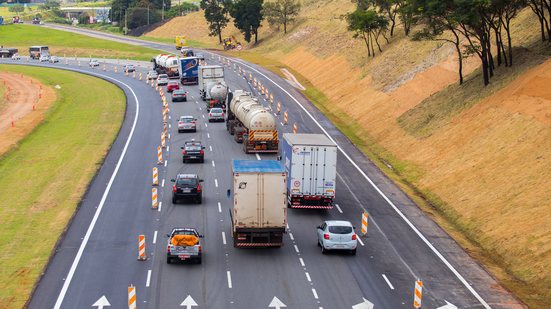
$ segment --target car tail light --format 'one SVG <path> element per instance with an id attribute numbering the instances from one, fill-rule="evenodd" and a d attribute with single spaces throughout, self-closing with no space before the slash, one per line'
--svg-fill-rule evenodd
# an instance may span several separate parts
<path id="1" fill-rule="evenodd" d="M 167 247 L 167 253 L 169 253 L 170 255 L 171 250 L 169 249 L 171 249 L 169 244 Z"/>
<path id="2" fill-rule="evenodd" d="M 224 117 L 225 115 L 223 112 L 221 116 Z"/>
<path id="3" fill-rule="evenodd" d="M 200 150 L 200 154 L 203 155 L 204 155 L 204 150 Z"/>
<path id="4" fill-rule="evenodd" d="M 185 149 L 182 153 L 183 155 L 187 154 L 187 151 Z"/>
<path id="5" fill-rule="evenodd" d="M 201 192 L 202 189 L 200 184 L 199 186 L 198 184 L 197 188 L 197 192 Z"/>
<path id="6" fill-rule="evenodd" d="M 212 117 L 212 113 L 209 113 L 209 116 Z"/>
<path id="7" fill-rule="evenodd" d="M 201 253 L 202 251 L 202 249 L 200 245 L 198 247 L 198 252 Z"/>
<path id="8" fill-rule="evenodd" d="M 183 122 L 178 122 L 179 125 L 183 125 L 185 123 Z"/>
<path id="9" fill-rule="evenodd" d="M 329 240 L 330 238 L 329 234 L 325 233 L 324 235 L 324 239 Z"/>
<path id="10" fill-rule="evenodd" d="M 352 235 L 352 240 L 356 240 L 357 239 L 357 235 L 355 234 Z"/>
<path id="11" fill-rule="evenodd" d="M 176 185 L 173 185 L 173 191 L 174 193 L 177 192 L 177 188 Z"/>

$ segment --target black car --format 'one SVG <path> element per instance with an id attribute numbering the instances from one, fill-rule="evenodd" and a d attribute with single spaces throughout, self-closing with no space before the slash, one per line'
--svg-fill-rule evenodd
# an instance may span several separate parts
<path id="1" fill-rule="evenodd" d="M 203 180 L 198 178 L 197 174 L 178 174 L 176 178 L 170 181 L 174 182 L 173 188 L 172 203 L 176 204 L 180 199 L 193 199 L 196 203 L 201 204 L 202 202 L 202 190 L 201 183 Z"/>
<path id="2" fill-rule="evenodd" d="M 172 95 L 172 102 L 176 102 L 181 101 L 186 102 L 187 100 L 187 92 L 184 90 L 173 90 Z"/>
<path id="3" fill-rule="evenodd" d="M 193 141 L 186 141 L 181 149 L 183 149 L 182 155 L 183 161 L 183 163 L 186 163 L 191 160 L 196 160 L 203 164 L 204 160 L 204 150 L 205 148 L 200 141 L 195 141 L 191 140 Z"/>

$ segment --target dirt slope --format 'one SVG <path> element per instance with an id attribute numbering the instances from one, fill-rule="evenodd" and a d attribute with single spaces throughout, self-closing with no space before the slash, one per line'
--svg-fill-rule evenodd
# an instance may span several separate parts
<path id="1" fill-rule="evenodd" d="M 432 95 L 457 82 L 457 66 L 452 46 L 435 42 L 414 42 L 404 37 L 399 24 L 391 44 L 383 44 L 384 52 L 373 59 L 367 59 L 364 45 L 346 32 L 346 23 L 339 17 L 354 8 L 350 0 L 316 1 L 305 1 L 301 16 L 286 36 L 264 25 L 259 34 L 261 41 L 254 51 L 285 64 L 306 79 L 329 99 L 326 109 L 338 114 L 343 112 L 363 127 L 377 146 L 389 152 L 402 164 L 416 171 L 417 175 L 409 181 L 423 192 L 429 192 L 443 202 L 447 217 L 482 248 L 486 257 L 499 264 L 506 271 L 491 269 L 532 308 L 545 307 L 551 300 L 551 156 L 551 59 L 525 72 L 502 89 L 454 117 L 430 136 L 423 138 L 412 136 L 401 128 L 396 119 Z M 202 11 L 178 18 L 146 35 L 168 37 L 182 33 L 195 40 L 215 45 L 218 39 L 209 37 Z M 538 42 L 539 28 L 532 12 L 528 9 L 522 12 L 512 25 L 513 43 L 521 50 L 531 52 L 533 42 Z M 473 57 L 466 60 L 465 74 L 473 72 L 478 66 L 478 60 Z M 225 31 L 225 35 L 238 33 L 232 25 Z"/>

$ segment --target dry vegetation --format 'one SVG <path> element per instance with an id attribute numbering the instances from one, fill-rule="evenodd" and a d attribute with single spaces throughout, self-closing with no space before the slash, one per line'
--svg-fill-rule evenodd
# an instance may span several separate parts
<path id="1" fill-rule="evenodd" d="M 415 42 L 403 37 L 403 30 L 398 26 L 396 35 L 374 59 L 367 59 L 363 43 L 352 38 L 340 16 L 354 8 L 350 0 L 304 1 L 305 9 L 286 37 L 264 26 L 259 33 L 260 43 L 253 51 L 262 55 L 261 63 L 270 58 L 289 67 L 312 86 L 304 92 L 347 133 L 353 134 L 361 127 L 362 134 L 353 137 L 375 161 L 382 159 L 392 163 L 398 175 L 390 176 L 414 186 L 440 211 L 436 220 L 444 226 L 504 284 L 532 308 L 546 308 L 551 301 L 551 165 L 551 73 L 550 47 L 539 42 L 539 28 L 535 16 L 528 8 L 514 21 L 512 34 L 519 61 L 512 69 L 512 74 L 499 74 L 488 88 L 480 88 L 481 78 L 477 73 L 478 59 L 469 57 L 466 62 L 466 86 L 457 87 L 457 66 L 452 46 L 437 42 Z M 149 34 L 165 36 L 181 33 L 216 47 L 216 38 L 208 37 L 204 20 L 200 12 L 173 21 Z M 437 122 L 430 123 L 430 113 L 441 116 Z M 237 34 L 236 28 L 230 27 L 224 35 Z M 462 106 L 450 106 L 454 102 Z"/>

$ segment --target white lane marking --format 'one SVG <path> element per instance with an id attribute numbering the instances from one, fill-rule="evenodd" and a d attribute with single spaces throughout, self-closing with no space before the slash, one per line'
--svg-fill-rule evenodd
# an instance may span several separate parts
<path id="1" fill-rule="evenodd" d="M 223 244 L 226 245 L 226 237 L 225 232 L 222 232 L 222 236 Z"/>
<path id="2" fill-rule="evenodd" d="M 213 149 L 212 151 L 212 146 L 209 146 L 209 149 L 212 153 Z"/>
<path id="3" fill-rule="evenodd" d="M 170 146 L 167 146 L 167 147 L 166 151 L 169 152 Z"/>
<path id="4" fill-rule="evenodd" d="M 341 208 L 340 208 L 338 204 L 335 204 L 336 207 L 338 211 L 342 214 L 343 212 Z"/>
<path id="5" fill-rule="evenodd" d="M 219 201 L 218 204 L 218 210 L 220 214 L 222 211 L 221 207 L 221 203 Z"/>
<path id="6" fill-rule="evenodd" d="M 261 160 L 260 156 L 257 152 L 256 155 L 257 160 Z"/>
<path id="7" fill-rule="evenodd" d="M 294 237 L 292 233 L 289 233 L 289 235 L 292 241 L 293 240 L 294 242 Z"/>
<path id="8" fill-rule="evenodd" d="M 213 161 L 215 160 L 211 161 L 213 168 L 215 167 L 215 161 Z"/>
<path id="9" fill-rule="evenodd" d="M 231 273 L 230 271 L 227 271 L 227 274 L 228 288 L 232 289 L 230 288 L 232 288 Z"/>
<path id="10" fill-rule="evenodd" d="M 157 237 L 158 233 L 157 229 L 155 232 L 154 230 L 154 234 L 152 244 L 156 244 Z"/>
<path id="11" fill-rule="evenodd" d="M 168 124 L 168 128 L 171 128 L 171 124 Z"/>
<path id="12" fill-rule="evenodd" d="M 202 110 L 201 106 L 200 108 L 199 106 L 199 110 Z"/>
<path id="13" fill-rule="evenodd" d="M 294 248 L 297 253 L 299 253 L 300 252 L 297 245 L 295 243 Z"/>
<path id="14" fill-rule="evenodd" d="M 210 138 L 210 134 L 208 132 L 207 134 L 207 138 Z"/>
<path id="15" fill-rule="evenodd" d="M 198 104 L 198 101 L 195 101 L 195 104 Z"/>
<path id="16" fill-rule="evenodd" d="M 315 289 L 313 288 L 312 287 L 312 292 L 314 296 L 315 299 L 318 299 L 318 295 Z"/>
<path id="17" fill-rule="evenodd" d="M 284 123 L 282 122 L 280 122 L 281 126 L 284 126 Z"/>
<path id="18" fill-rule="evenodd" d="M 146 287 L 149 287 L 150 285 L 151 274 L 151 270 L 148 270 L 148 272 L 146 282 Z"/>
<path id="19" fill-rule="evenodd" d="M 164 187 L 165 183 L 165 179 L 163 179 L 161 183 L 161 187 Z"/>
<path id="20" fill-rule="evenodd" d="M 312 281 L 308 272 L 305 272 L 306 277 L 309 283 L 310 282 Z"/>
<path id="21" fill-rule="evenodd" d="M 302 267 L 305 267 L 305 262 L 304 264 L 303 258 L 299 258 L 300 263 Z"/>
<path id="22" fill-rule="evenodd" d="M 208 124 L 207 123 L 204 124 L 206 128 L 207 126 L 208 128 Z"/>
<path id="23" fill-rule="evenodd" d="M 61 290 L 54 306 L 54 309 L 58 309 L 60 308 L 81 258 L 93 230 L 105 203 L 105 202 L 115 178 L 121 165 L 133 136 L 138 119 L 140 108 L 140 104 L 136 94 L 132 88 L 127 84 L 117 79 L 101 74 L 96 74 L 96 76 L 100 76 L 107 80 L 112 80 L 117 82 L 129 89 L 133 96 L 136 103 L 136 112 L 132 126 L 127 140 L 117 163 L 105 190 L 95 213 L 83 239 L 71 266 Z M 83 70 L 74 70 L 83 73 L 87 72 Z"/>
<path id="24" fill-rule="evenodd" d="M 171 136 L 169 132 L 168 137 L 168 139 L 170 139 L 170 135 Z"/>
<path id="25" fill-rule="evenodd" d="M 218 187 L 218 183 L 217 179 L 213 180 L 215 181 L 215 187 Z"/>
<path id="26" fill-rule="evenodd" d="M 204 114 L 203 116 L 202 114 L 202 118 L 205 118 Z"/>
<path id="27" fill-rule="evenodd" d="M 302 109 L 330 140 L 336 144 L 338 149 L 357 170 L 396 212 L 414 232 L 431 250 L 454 274 L 471 293 L 486 309 L 492 309 L 488 304 L 465 279 L 449 262 L 430 242 L 384 193 L 365 173 L 331 136 L 327 131 L 301 103 L 286 90 L 267 76 L 251 66 L 240 60 L 234 60 L 238 63 L 249 68 L 265 78 L 286 94 Z"/>
<path id="28" fill-rule="evenodd" d="M 165 168 L 166 167 L 168 163 L 168 160 L 165 160 L 164 163 Z"/>
<path id="29" fill-rule="evenodd" d="M 162 204 L 162 202 L 159 202 L 158 212 L 161 212 Z"/>
<path id="30" fill-rule="evenodd" d="M 382 276 L 386 282 L 389 286 L 391 290 L 394 290 L 394 287 L 393 286 L 385 274 L 382 274 Z"/>
<path id="31" fill-rule="evenodd" d="M 360 246 L 364 246 L 364 244 L 360 237 L 357 237 L 358 242 L 362 245 Z"/>
<path id="32" fill-rule="evenodd" d="M 276 118 L 277 118 L 277 114 L 275 113 L 273 113 Z"/>

